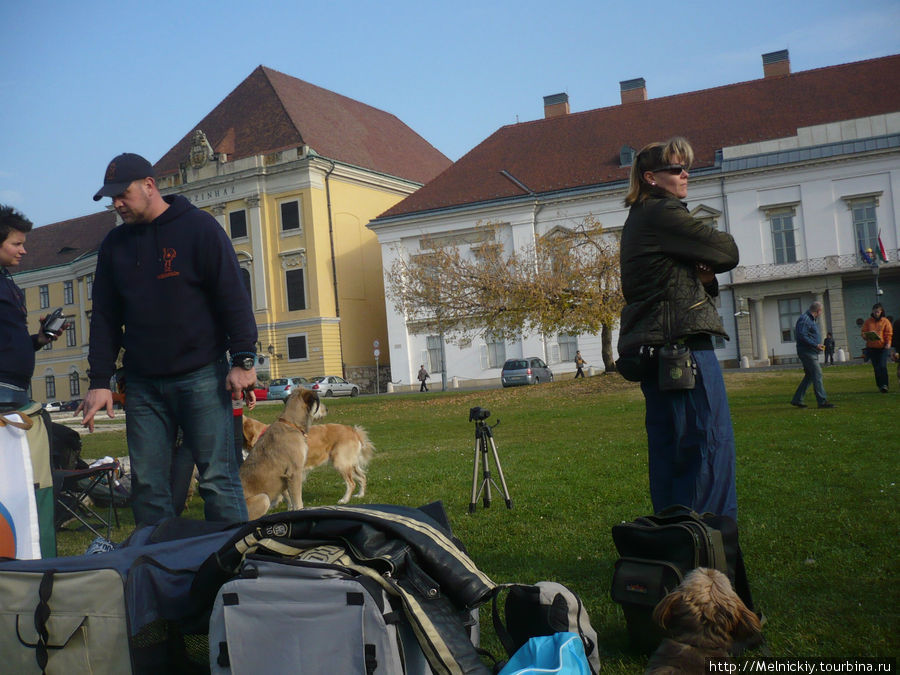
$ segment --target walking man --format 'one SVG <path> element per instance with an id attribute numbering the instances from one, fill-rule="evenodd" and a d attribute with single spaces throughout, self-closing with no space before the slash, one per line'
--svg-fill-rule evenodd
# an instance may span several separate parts
<path id="1" fill-rule="evenodd" d="M 126 152 L 109 162 L 102 187 L 94 196 L 95 201 L 106 195 L 125 223 L 109 232 L 100 247 L 94 282 L 89 354 L 90 387 L 81 406 L 83 425 L 94 431 L 94 417 L 103 407 L 113 417 L 110 383 L 120 349 L 124 348 L 124 372 L 127 378 L 126 433 L 132 469 L 132 506 L 137 526 L 152 525 L 175 515 L 171 485 L 172 450 L 179 427 L 199 472 L 199 489 L 208 521 L 246 522 L 247 514 L 234 447 L 231 392 L 242 395 L 256 383 L 255 363 L 256 323 L 231 242 L 213 216 L 195 207 L 183 196 L 161 196 L 151 164 L 141 156 Z"/>
<path id="2" fill-rule="evenodd" d="M 834 404 L 828 402 L 822 379 L 822 371 L 817 357 L 825 348 L 821 340 L 819 328 L 816 319 L 823 313 L 823 304 L 817 301 L 811 304 L 809 308 L 798 320 L 795 327 L 796 350 L 804 370 L 804 378 L 800 383 L 791 401 L 791 405 L 800 408 L 806 408 L 803 399 L 810 384 L 812 384 L 817 402 L 819 408 L 835 408 Z"/>
<path id="3" fill-rule="evenodd" d="M 420 392 L 429 392 L 426 381 L 430 375 L 425 368 L 424 365 L 420 365 L 420 369 L 418 373 L 417 377 L 420 382 Z"/>
<path id="4" fill-rule="evenodd" d="M 576 367 L 576 371 L 574 379 L 580 378 L 578 377 L 585 378 L 584 374 L 583 369 L 585 362 L 581 355 L 580 351 L 576 351 L 575 359 L 574 360 Z"/>

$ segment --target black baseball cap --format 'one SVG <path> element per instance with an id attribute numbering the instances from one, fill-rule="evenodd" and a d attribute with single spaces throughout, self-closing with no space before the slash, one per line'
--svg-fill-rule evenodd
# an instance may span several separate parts
<path id="1" fill-rule="evenodd" d="M 122 153 L 111 160 L 106 170 L 103 187 L 93 196 L 94 201 L 98 201 L 103 197 L 113 197 L 122 193 L 133 181 L 148 177 L 155 177 L 155 173 L 151 164 L 142 156 L 132 153 Z"/>

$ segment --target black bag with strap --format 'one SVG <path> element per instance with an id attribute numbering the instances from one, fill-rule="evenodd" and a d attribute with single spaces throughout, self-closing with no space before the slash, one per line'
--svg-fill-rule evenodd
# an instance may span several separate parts
<path id="1" fill-rule="evenodd" d="M 651 619 L 656 604 L 677 586 L 690 571 L 698 567 L 714 568 L 726 574 L 739 596 L 749 609 L 754 610 L 738 538 L 737 523 L 729 517 L 707 513 L 701 515 L 684 506 L 673 506 L 653 515 L 615 525 L 612 529 L 613 540 L 620 557 L 616 562 L 611 591 L 612 600 L 622 605 L 632 646 L 646 652 L 654 650 L 664 636 Z"/>

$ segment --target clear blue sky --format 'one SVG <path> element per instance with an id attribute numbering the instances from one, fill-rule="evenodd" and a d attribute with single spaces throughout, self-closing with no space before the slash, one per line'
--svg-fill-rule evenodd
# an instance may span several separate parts
<path id="1" fill-rule="evenodd" d="M 137 152 L 155 162 L 261 63 L 396 115 L 454 161 L 502 125 L 542 118 L 544 95 L 567 91 L 572 112 L 619 104 L 619 81 L 644 76 L 650 98 L 708 88 L 762 77 L 761 54 L 789 48 L 793 72 L 900 53 L 900 2 L 896 0 L 759 0 L 755 2 L 606 2 L 599 0 L 436 2 L 429 0 L 243 2 L 190 0 L 143 2 L 0 1 L 0 202 L 15 205 L 39 226 L 99 211 L 107 201 L 92 202 L 109 158 L 123 151 Z"/>

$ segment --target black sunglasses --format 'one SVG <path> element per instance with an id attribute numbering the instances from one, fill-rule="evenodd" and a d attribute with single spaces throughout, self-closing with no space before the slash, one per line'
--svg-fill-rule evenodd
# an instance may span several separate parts
<path id="1" fill-rule="evenodd" d="M 656 169 L 650 171 L 654 173 L 661 172 L 666 172 L 674 176 L 678 176 L 683 172 L 687 172 L 687 167 L 681 164 L 674 164 L 660 167 Z"/>

